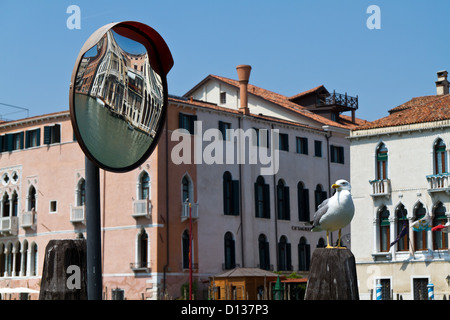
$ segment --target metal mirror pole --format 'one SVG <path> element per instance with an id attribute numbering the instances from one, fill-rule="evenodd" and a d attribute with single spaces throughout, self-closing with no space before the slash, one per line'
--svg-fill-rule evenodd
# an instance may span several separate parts
<path id="1" fill-rule="evenodd" d="M 88 300 L 102 300 L 102 279 L 101 256 L 101 238 L 100 205 L 100 189 L 99 168 L 85 156 L 85 172 L 86 204 L 86 219 L 87 235 L 86 239 L 87 245 L 87 286 Z"/>

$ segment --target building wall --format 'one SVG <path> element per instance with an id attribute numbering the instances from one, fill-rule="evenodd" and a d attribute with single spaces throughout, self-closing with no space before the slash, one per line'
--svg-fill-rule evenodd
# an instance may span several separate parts
<path id="1" fill-rule="evenodd" d="M 396 230 L 398 222 L 395 216 L 395 210 L 400 204 L 404 205 L 408 213 L 408 221 L 410 225 L 415 221 L 414 209 L 417 204 L 422 203 L 429 214 L 433 217 L 433 208 L 440 200 L 446 209 L 446 217 L 450 219 L 449 210 L 450 199 L 448 193 L 443 191 L 431 192 L 427 176 L 434 174 L 433 146 L 437 138 L 443 139 L 447 146 L 447 158 L 450 141 L 450 134 L 447 128 L 443 128 L 437 125 L 433 129 L 425 128 L 421 125 L 412 125 L 408 128 L 398 128 L 396 133 L 392 128 L 370 130 L 363 132 L 356 131 L 352 133 L 351 144 L 351 177 L 355 207 L 355 216 L 351 224 L 352 236 L 352 251 L 356 257 L 361 296 L 368 299 L 370 290 L 375 290 L 376 280 L 383 277 L 392 279 L 391 284 L 394 294 L 398 293 L 407 299 L 412 298 L 412 278 L 417 277 L 427 277 L 435 286 L 435 296 L 441 296 L 448 293 L 448 285 L 445 277 L 449 272 L 448 262 L 450 258 L 448 250 L 433 250 L 433 235 L 430 230 L 427 235 L 428 241 L 428 250 L 411 252 L 407 251 L 398 251 L 396 246 L 392 246 L 388 252 L 381 252 L 379 242 L 378 219 L 377 210 L 385 205 L 390 213 L 390 242 L 394 241 L 397 236 Z M 372 196 L 373 190 L 369 181 L 376 180 L 376 148 L 382 141 L 388 149 L 388 177 L 391 187 L 391 191 L 388 195 Z M 418 234 L 410 230 L 411 240 L 410 247 L 414 237 Z"/>

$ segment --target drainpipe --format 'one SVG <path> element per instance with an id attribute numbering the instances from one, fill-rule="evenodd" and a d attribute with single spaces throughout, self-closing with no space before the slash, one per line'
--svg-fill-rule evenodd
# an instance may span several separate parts
<path id="1" fill-rule="evenodd" d="M 242 201 L 243 197 L 243 191 L 242 166 L 242 162 L 239 162 L 239 175 L 240 195 L 240 210 L 241 238 L 241 251 L 242 263 L 242 267 L 245 267 L 245 259 L 244 242 L 244 238 L 243 217 L 243 205 Z M 241 115 L 239 115 L 238 122 L 238 126 L 240 130 L 241 128 Z M 241 130 L 238 131 L 241 132 Z"/>
<path id="2" fill-rule="evenodd" d="M 273 175 L 274 193 L 274 211 L 275 215 L 274 219 L 275 223 L 275 236 L 276 254 L 277 272 L 278 270 L 279 255 L 278 236 L 278 228 L 277 224 L 278 216 L 277 189 L 276 178 L 276 174 L 275 171 Z M 273 135 L 274 130 L 274 126 L 272 123 L 271 126 L 272 130 L 271 135 Z M 274 152 L 274 146 L 272 145 L 272 152 Z M 273 139 L 272 140 L 271 138 L 272 142 L 273 145 Z M 275 162 L 275 158 L 274 156 L 274 160 Z"/>
<path id="3" fill-rule="evenodd" d="M 328 197 L 330 197 L 332 196 L 331 191 L 331 182 L 330 163 L 330 146 L 329 139 L 330 139 L 332 135 L 332 131 L 330 131 L 328 126 L 324 126 L 323 128 L 326 133 L 325 138 L 326 138 L 327 146 L 327 164 L 328 184 Z M 333 243 L 333 234 L 332 232 L 330 233 L 331 243 Z"/>

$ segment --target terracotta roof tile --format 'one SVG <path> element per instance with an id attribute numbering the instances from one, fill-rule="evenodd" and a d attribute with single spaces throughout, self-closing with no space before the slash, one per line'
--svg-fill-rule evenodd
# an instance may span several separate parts
<path id="1" fill-rule="evenodd" d="M 249 93 L 264 99 L 296 113 L 318 122 L 322 125 L 326 125 L 348 129 L 351 129 L 358 125 L 358 122 L 363 121 L 358 118 L 357 124 L 354 124 L 344 118 L 344 120 L 339 123 L 331 120 L 307 110 L 305 107 L 291 101 L 292 97 L 288 97 L 250 84 L 248 84 L 248 91 Z M 209 79 L 212 78 L 216 79 L 238 88 L 239 86 L 239 81 L 215 75 L 210 75 L 183 96 L 185 97 L 189 96 L 197 88 L 203 83 Z M 319 86 L 300 94 L 305 94 L 308 92 L 312 92 L 321 88 L 323 86 Z"/>
<path id="2" fill-rule="evenodd" d="M 412 124 L 431 122 L 450 119 L 450 95 L 445 95 L 416 97 L 401 105 L 390 110 L 390 115 L 355 128 L 352 130 L 362 130 L 386 127 L 398 126 Z"/>

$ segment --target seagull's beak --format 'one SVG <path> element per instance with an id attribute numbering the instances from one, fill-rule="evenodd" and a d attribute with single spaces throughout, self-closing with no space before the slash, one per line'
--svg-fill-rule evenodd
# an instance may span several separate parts
<path id="1" fill-rule="evenodd" d="M 331 187 L 335 189 L 339 188 L 341 186 L 337 184 L 333 184 Z"/>

